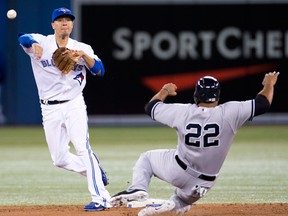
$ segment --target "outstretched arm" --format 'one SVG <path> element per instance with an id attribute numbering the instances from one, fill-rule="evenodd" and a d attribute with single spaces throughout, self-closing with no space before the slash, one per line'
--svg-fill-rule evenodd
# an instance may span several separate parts
<path id="1" fill-rule="evenodd" d="M 29 34 L 22 33 L 18 34 L 18 40 L 20 44 L 21 45 L 26 48 L 30 48 L 32 47 L 33 52 L 36 59 L 38 60 L 42 57 L 43 51 L 43 49 L 38 43 L 30 34 Z"/>
<path id="2" fill-rule="evenodd" d="M 263 84 L 263 88 L 258 94 L 255 99 L 255 112 L 254 116 L 257 116 L 266 113 L 269 109 L 273 99 L 274 91 L 274 85 L 276 84 L 279 73 L 280 72 L 272 72 L 266 73 L 262 83 Z"/>
<path id="3" fill-rule="evenodd" d="M 263 88 L 258 94 L 262 95 L 266 97 L 270 104 L 272 104 L 273 97 L 274 93 L 274 85 L 276 84 L 278 76 L 281 73 L 273 71 L 275 72 L 270 72 L 266 74 L 262 82 Z"/>

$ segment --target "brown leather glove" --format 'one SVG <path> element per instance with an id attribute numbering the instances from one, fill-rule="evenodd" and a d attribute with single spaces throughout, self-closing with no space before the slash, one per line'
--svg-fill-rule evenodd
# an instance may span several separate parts
<path id="1" fill-rule="evenodd" d="M 59 47 L 59 48 L 55 50 L 52 56 L 53 62 L 54 60 L 55 65 L 62 73 L 67 74 L 72 70 L 77 63 L 80 57 L 77 53 L 65 47 Z"/>

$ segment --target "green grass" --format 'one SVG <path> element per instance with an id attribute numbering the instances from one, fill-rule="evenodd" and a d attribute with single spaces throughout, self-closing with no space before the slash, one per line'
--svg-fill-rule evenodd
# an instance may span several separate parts
<path id="1" fill-rule="evenodd" d="M 80 175 L 54 167 L 51 162 L 42 127 L 0 127 L 0 205 L 56 205 L 87 204 L 90 200 L 90 194 L 88 193 L 86 179 Z M 240 129 L 236 137 L 222 169 L 221 174 L 215 186 L 200 203 L 288 203 L 288 170 L 287 166 L 288 158 L 288 126 L 247 126 Z M 141 127 L 127 128 L 123 127 L 115 128 L 104 128 L 96 127 L 90 129 L 90 141 L 93 149 L 99 157 L 103 166 L 108 173 L 111 182 L 107 187 L 111 195 L 126 188 L 131 180 L 132 168 L 140 153 L 150 149 L 167 148 L 174 148 L 177 141 L 176 132 L 172 129 L 164 127 Z M 151 198 L 169 198 L 173 190 L 172 186 L 153 177 L 149 191 Z"/>

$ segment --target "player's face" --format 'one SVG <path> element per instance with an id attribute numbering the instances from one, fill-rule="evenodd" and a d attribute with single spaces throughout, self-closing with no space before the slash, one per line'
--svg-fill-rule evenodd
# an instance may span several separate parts
<path id="1" fill-rule="evenodd" d="M 71 34 L 73 27 L 73 22 L 69 16 L 63 16 L 58 18 L 52 23 L 52 27 L 54 30 L 56 35 L 62 37 L 62 38 L 65 37 L 69 36 Z"/>

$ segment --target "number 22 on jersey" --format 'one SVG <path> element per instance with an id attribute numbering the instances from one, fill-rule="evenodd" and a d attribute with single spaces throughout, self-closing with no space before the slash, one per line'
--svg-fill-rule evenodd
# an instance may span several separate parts
<path id="1" fill-rule="evenodd" d="M 219 125 L 215 124 L 216 123 L 211 123 L 204 125 L 204 127 L 199 124 L 196 124 L 190 123 L 186 126 L 186 130 L 189 131 L 185 136 L 185 144 L 190 146 L 199 147 L 204 147 L 219 146 L 219 139 L 217 139 L 217 138 L 219 134 Z"/>

